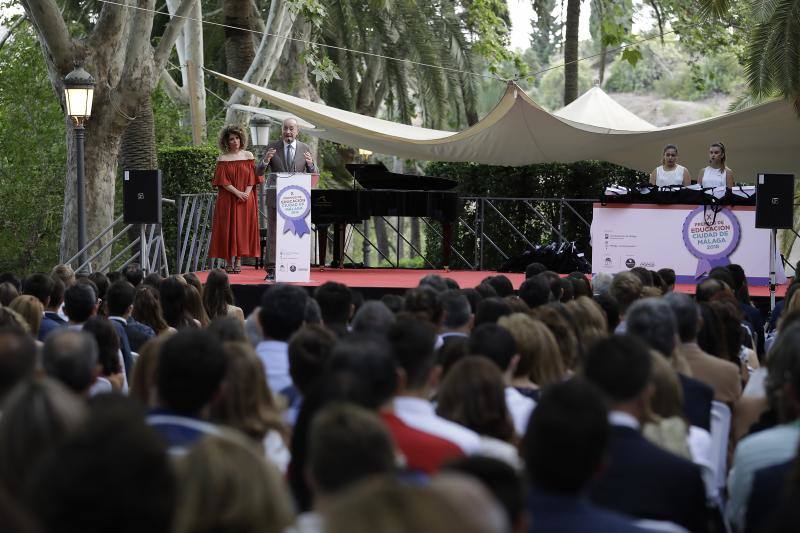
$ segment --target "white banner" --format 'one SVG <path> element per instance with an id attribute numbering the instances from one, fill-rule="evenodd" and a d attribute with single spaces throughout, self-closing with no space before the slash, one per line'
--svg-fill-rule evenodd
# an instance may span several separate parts
<path id="1" fill-rule="evenodd" d="M 638 266 L 653 270 L 664 268 L 674 268 L 678 283 L 697 283 L 714 267 L 734 263 L 742 266 L 751 285 L 768 285 L 769 270 L 770 230 L 755 228 L 755 208 L 751 206 L 726 207 L 715 214 L 710 207 L 684 205 L 620 204 L 595 204 L 591 229 L 592 257 L 592 273 L 606 272 L 611 274 Z M 776 257 L 777 283 L 786 281 L 780 258 Z"/>
<path id="2" fill-rule="evenodd" d="M 275 278 L 277 282 L 310 282 L 311 218 L 311 175 L 303 173 L 278 173 L 276 182 L 276 219 L 274 226 L 277 230 L 276 241 L 276 255 Z"/>

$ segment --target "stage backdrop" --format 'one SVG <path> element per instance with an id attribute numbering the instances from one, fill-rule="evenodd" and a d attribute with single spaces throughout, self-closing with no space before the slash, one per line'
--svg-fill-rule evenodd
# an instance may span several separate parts
<path id="1" fill-rule="evenodd" d="M 299 174 L 279 173 L 277 177 L 276 194 L 276 221 L 274 226 L 277 230 L 276 241 L 276 282 L 308 282 L 310 278 L 310 244 L 311 200 L 310 196 L 311 180 L 311 174 Z"/>
<path id="2" fill-rule="evenodd" d="M 674 268 L 678 283 L 696 283 L 702 280 L 713 267 L 735 263 L 742 266 L 751 285 L 768 285 L 769 279 L 770 229 L 755 229 L 755 207 L 749 206 L 725 207 L 716 213 L 709 207 L 690 205 L 614 204 L 603 205 L 596 203 L 593 210 L 591 233 L 593 273 L 607 272 L 611 274 L 638 266 L 651 270 Z M 778 284 L 786 281 L 780 258 L 776 256 L 776 274 Z"/>

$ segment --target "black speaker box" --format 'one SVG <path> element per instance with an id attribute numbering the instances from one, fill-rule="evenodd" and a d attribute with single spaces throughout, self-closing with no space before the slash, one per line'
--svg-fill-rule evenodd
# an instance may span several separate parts
<path id="1" fill-rule="evenodd" d="M 756 188 L 756 209 L 755 228 L 788 229 L 793 227 L 794 179 L 794 174 L 758 174 Z"/>
<path id="2" fill-rule="evenodd" d="M 161 170 L 124 170 L 123 175 L 123 219 L 126 224 L 161 224 L 162 220 L 162 174 Z"/>

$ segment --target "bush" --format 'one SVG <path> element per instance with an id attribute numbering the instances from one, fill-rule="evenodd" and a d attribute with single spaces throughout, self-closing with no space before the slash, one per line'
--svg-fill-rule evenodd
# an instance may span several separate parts
<path id="1" fill-rule="evenodd" d="M 213 192 L 211 184 L 219 151 L 216 147 L 205 145 L 204 146 L 176 147 L 166 147 L 159 149 L 158 156 L 159 166 L 163 173 L 162 196 L 177 201 L 179 194 L 187 194 Z M 177 213 L 176 206 L 165 204 L 163 212 L 163 228 L 166 245 L 170 271 L 174 269 L 177 259 Z"/>
<path id="2" fill-rule="evenodd" d="M 605 162 L 595 161 L 581 161 L 569 164 L 551 163 L 517 167 L 488 166 L 469 163 L 429 163 L 425 174 L 456 179 L 459 183 L 458 190 L 461 196 L 529 198 L 597 199 L 606 186 L 615 183 L 629 186 L 647 180 L 646 174 Z M 507 203 L 500 211 L 533 244 L 547 244 L 559 238 L 549 225 L 557 228 L 559 224 L 559 202 L 540 202 L 536 204 L 548 223 L 543 222 L 525 203 Z M 509 256 L 521 254 L 526 247 L 521 239 L 493 209 L 487 209 L 484 214 L 484 232 Z M 575 241 L 579 249 L 589 255 L 589 229 L 573 214 L 565 208 L 562 232 L 568 240 Z M 475 236 L 460 223 L 454 238 L 453 249 L 462 251 L 467 260 L 473 261 L 473 255 L 465 252 L 475 250 Z M 441 243 L 439 238 L 426 227 L 426 255 L 441 263 Z M 484 252 L 484 269 L 497 269 L 505 259 L 487 242 Z M 570 204 L 586 221 L 591 221 L 592 205 L 589 201 Z M 474 222 L 474 208 L 467 206 L 461 215 L 471 227 Z M 450 266 L 463 269 L 463 264 L 453 253 Z"/>

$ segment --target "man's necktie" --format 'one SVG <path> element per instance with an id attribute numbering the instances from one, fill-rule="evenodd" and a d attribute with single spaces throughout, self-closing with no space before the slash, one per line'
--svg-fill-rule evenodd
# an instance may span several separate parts
<path id="1" fill-rule="evenodd" d="M 294 145 L 291 144 L 287 145 L 286 154 L 286 159 L 287 171 L 291 171 L 294 170 L 293 159 L 294 154 L 293 151 L 293 146 Z"/>

